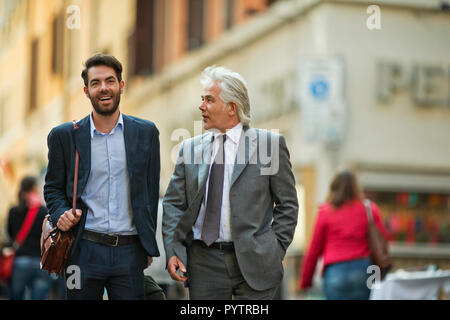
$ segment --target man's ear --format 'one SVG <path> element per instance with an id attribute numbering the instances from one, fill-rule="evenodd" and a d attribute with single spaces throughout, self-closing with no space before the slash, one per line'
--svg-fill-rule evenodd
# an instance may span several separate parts
<path id="1" fill-rule="evenodd" d="M 230 115 L 234 115 L 237 114 L 237 104 L 234 102 L 230 102 L 229 104 L 228 102 L 229 109 L 229 113 Z"/>
<path id="2" fill-rule="evenodd" d="M 120 91 L 121 95 L 123 92 L 125 83 L 122 79 L 119 83 Z"/>
<path id="3" fill-rule="evenodd" d="M 84 87 L 83 90 L 84 88 L 84 92 L 86 96 L 86 97 L 90 98 L 89 95 L 88 89 L 85 85 Z"/>

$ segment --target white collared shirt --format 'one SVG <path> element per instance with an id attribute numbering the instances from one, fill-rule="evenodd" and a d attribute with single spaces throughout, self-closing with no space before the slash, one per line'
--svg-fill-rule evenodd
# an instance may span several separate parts
<path id="1" fill-rule="evenodd" d="M 232 242 L 230 215 L 230 205 L 229 194 L 232 175 L 240 138 L 243 128 L 242 124 L 240 123 L 231 129 L 227 130 L 226 135 L 227 137 L 224 144 L 225 152 L 225 158 L 224 177 L 220 226 L 219 237 L 216 242 Z M 205 212 L 207 197 L 208 193 L 209 177 L 213 160 L 211 160 L 206 187 L 205 195 L 201 205 L 198 217 L 193 227 L 194 240 L 195 239 L 201 240 L 201 233 Z M 219 143 L 217 137 L 223 133 L 215 132 L 214 135 L 214 139 L 212 147 L 211 159 L 214 159 L 218 151 Z"/>

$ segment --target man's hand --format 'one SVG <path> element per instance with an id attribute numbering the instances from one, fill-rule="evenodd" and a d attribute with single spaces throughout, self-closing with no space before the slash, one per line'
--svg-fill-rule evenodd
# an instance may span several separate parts
<path id="1" fill-rule="evenodd" d="M 147 256 L 147 268 L 152 264 L 153 260 L 154 259 L 150 256 Z"/>
<path id="2" fill-rule="evenodd" d="M 80 209 L 76 209 L 76 212 L 73 216 L 72 209 L 65 211 L 63 215 L 62 214 L 58 221 L 57 226 L 61 231 L 67 231 L 77 224 L 80 220 L 81 218 L 82 212 Z"/>
<path id="3" fill-rule="evenodd" d="M 186 269 L 184 265 L 181 261 L 177 256 L 172 256 L 169 260 L 167 265 L 167 269 L 172 279 L 177 281 L 184 282 L 187 280 L 187 276 L 180 276 L 177 272 L 178 268 L 182 273 L 186 273 Z"/>

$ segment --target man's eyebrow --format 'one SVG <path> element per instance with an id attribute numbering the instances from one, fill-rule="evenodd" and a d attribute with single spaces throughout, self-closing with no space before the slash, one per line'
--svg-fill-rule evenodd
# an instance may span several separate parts
<path id="1" fill-rule="evenodd" d="M 214 99 L 215 98 L 211 95 L 201 95 L 202 100 L 203 99 L 206 98 L 210 98 Z"/>
<path id="2" fill-rule="evenodd" d="M 115 79 L 113 80 L 117 79 L 112 75 L 110 76 L 104 80 L 107 81 L 111 79 Z M 90 84 L 91 83 L 95 81 L 101 81 L 97 78 L 94 78 L 90 80 Z"/>

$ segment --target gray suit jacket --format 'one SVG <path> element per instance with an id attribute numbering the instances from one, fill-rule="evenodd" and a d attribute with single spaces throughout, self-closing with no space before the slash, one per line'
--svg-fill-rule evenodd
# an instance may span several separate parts
<path id="1" fill-rule="evenodd" d="M 255 290 L 264 290 L 278 286 L 283 278 L 282 261 L 286 251 L 292 240 L 297 221 L 298 203 L 295 182 L 284 137 L 264 130 L 251 128 L 243 130 L 240 140 L 230 186 L 231 231 L 239 267 L 247 283 Z M 212 133 L 206 134 L 185 140 L 181 146 L 174 172 L 163 200 L 163 222 L 162 231 L 167 260 L 175 255 L 187 266 L 187 249 L 192 239 L 192 227 L 197 218 L 202 200 L 205 195 L 207 177 L 211 159 Z"/>

